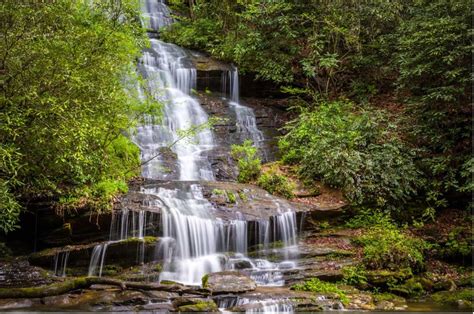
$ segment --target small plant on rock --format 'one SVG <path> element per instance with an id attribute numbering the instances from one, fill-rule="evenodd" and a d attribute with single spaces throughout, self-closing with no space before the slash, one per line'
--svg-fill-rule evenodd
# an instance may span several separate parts
<path id="1" fill-rule="evenodd" d="M 260 174 L 261 168 L 261 161 L 258 155 L 258 150 L 253 144 L 251 140 L 245 140 L 242 145 L 231 145 L 231 154 L 233 159 L 237 161 L 237 164 L 239 172 L 237 180 L 242 183 L 247 183 L 257 179 Z"/>
<path id="2" fill-rule="evenodd" d="M 322 281 L 317 278 L 312 278 L 307 280 L 303 283 L 296 284 L 291 287 L 291 289 L 299 291 L 306 291 L 320 293 L 324 294 L 325 293 L 333 293 L 338 296 L 342 303 L 347 304 L 349 300 L 344 291 L 339 288 L 336 284 L 331 283 Z"/>

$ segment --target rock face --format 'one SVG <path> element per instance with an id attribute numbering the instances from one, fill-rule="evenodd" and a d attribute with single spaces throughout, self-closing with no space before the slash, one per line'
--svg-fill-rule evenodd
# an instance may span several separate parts
<path id="1" fill-rule="evenodd" d="M 210 117 L 216 117 L 221 118 L 221 121 L 215 125 L 213 129 L 217 146 L 209 155 L 215 174 L 217 180 L 222 181 L 235 180 L 237 173 L 234 162 L 230 156 L 230 146 L 233 144 L 241 144 L 244 140 L 237 130 L 236 113 L 229 104 L 227 100 L 223 99 L 219 94 L 199 94 L 199 100 L 201 105 Z M 281 129 L 290 116 L 286 111 L 287 102 L 284 100 L 267 100 L 252 98 L 243 98 L 240 102 L 254 111 L 257 127 L 262 132 L 265 139 L 260 145 L 263 161 L 273 161 L 276 157 L 276 151 L 277 137 L 283 135 Z"/>
<path id="2" fill-rule="evenodd" d="M 209 290 L 213 294 L 237 293 L 241 293 L 255 290 L 257 286 L 256 285 L 255 281 L 250 278 L 249 277 L 238 272 L 228 271 L 224 272 L 219 272 L 210 274 L 203 278 L 203 287 Z"/>
<path id="3" fill-rule="evenodd" d="M 31 264 L 36 266 L 40 266 L 44 268 L 54 270 L 57 257 L 61 258 L 61 254 L 68 252 L 67 268 L 75 268 L 76 275 L 82 275 L 86 274 L 89 266 L 93 249 L 97 243 L 92 244 L 72 246 L 67 246 L 61 249 L 49 249 L 36 253 L 31 254 L 28 259 Z M 125 241 L 110 243 L 107 248 L 106 263 L 121 267 L 129 267 L 137 264 L 140 252 L 143 252 L 144 262 L 155 260 L 155 253 L 156 243 L 160 240 L 152 237 L 148 237 L 144 240 L 136 239 L 130 239 Z"/>

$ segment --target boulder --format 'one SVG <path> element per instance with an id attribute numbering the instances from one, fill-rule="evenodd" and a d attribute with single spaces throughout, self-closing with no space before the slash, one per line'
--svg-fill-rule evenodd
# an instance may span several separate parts
<path id="1" fill-rule="evenodd" d="M 207 289 L 213 294 L 236 293 L 241 293 L 255 290 L 257 286 L 254 280 L 247 276 L 238 272 L 226 271 L 224 272 L 220 272 L 214 273 L 207 275 L 203 278 L 203 288 Z"/>

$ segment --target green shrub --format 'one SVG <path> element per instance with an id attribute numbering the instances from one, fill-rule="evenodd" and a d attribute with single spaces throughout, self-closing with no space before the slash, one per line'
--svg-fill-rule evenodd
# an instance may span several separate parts
<path id="1" fill-rule="evenodd" d="M 343 277 L 343 282 L 350 285 L 361 286 L 363 286 L 367 284 L 367 280 L 365 267 L 362 265 L 358 265 L 360 266 L 347 266 L 342 269 Z"/>
<path id="2" fill-rule="evenodd" d="M 21 209 L 20 205 L 17 201 L 14 195 L 9 190 L 8 182 L 0 179 L 0 231 L 6 233 L 15 229 L 18 228 L 18 222 Z"/>
<path id="3" fill-rule="evenodd" d="M 236 203 L 236 196 L 232 191 L 228 191 L 226 192 L 228 201 L 233 204 Z"/>
<path id="4" fill-rule="evenodd" d="M 261 161 L 258 155 L 258 151 L 257 149 L 250 140 L 245 140 L 242 145 L 235 145 L 235 144 L 231 146 L 231 154 L 234 160 L 236 160 L 239 172 L 237 180 L 242 183 L 247 183 L 257 179 L 260 174 L 261 168 Z"/>
<path id="5" fill-rule="evenodd" d="M 440 252 L 442 256 L 449 258 L 470 257 L 472 251 L 471 247 L 471 243 L 470 230 L 462 227 L 457 227 L 449 232 L 448 237 L 444 245 L 440 248 Z"/>
<path id="6" fill-rule="evenodd" d="M 294 196 L 293 192 L 294 188 L 294 184 L 290 181 L 283 175 L 277 173 L 271 169 L 271 170 L 262 174 L 257 181 L 257 185 L 264 189 L 272 194 L 279 195 L 289 199 L 293 198 Z"/>
<path id="7" fill-rule="evenodd" d="M 388 225 L 376 225 L 366 230 L 362 236 L 358 237 L 357 242 L 363 245 L 363 252 L 364 256 L 363 261 L 367 268 L 374 269 L 386 269 L 397 270 L 405 268 L 409 268 L 415 270 L 421 270 L 424 266 L 424 251 L 429 248 L 428 244 L 421 239 L 411 236 L 400 230 L 394 224 Z"/>
<path id="8" fill-rule="evenodd" d="M 294 284 L 291 289 L 299 291 L 305 291 L 321 293 L 333 293 L 337 295 L 343 303 L 347 304 L 348 299 L 344 291 L 339 288 L 336 284 L 331 283 L 322 281 L 317 278 L 312 278 L 307 280 L 303 283 L 298 284 Z"/>
<path id="9" fill-rule="evenodd" d="M 350 228 L 366 228 L 374 226 L 381 226 L 381 227 L 385 226 L 392 227 L 394 222 L 388 213 L 383 212 L 379 210 L 365 209 L 360 209 L 358 214 L 346 222 L 346 226 Z"/>
<path id="10" fill-rule="evenodd" d="M 283 154 L 283 162 L 297 164 L 301 177 L 319 180 L 331 186 L 343 189 L 346 198 L 354 204 L 369 204 L 376 207 L 405 203 L 415 195 L 418 187 L 423 183 L 413 160 L 413 154 L 396 135 L 398 131 L 387 119 L 387 115 L 381 111 L 360 109 L 357 113 L 352 103 L 345 101 L 324 102 L 315 110 L 302 109 L 299 117 L 287 126 L 289 132 L 278 142 Z"/>

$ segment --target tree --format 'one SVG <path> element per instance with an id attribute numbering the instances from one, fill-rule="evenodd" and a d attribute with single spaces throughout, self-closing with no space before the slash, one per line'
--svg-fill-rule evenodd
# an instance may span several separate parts
<path id="1" fill-rule="evenodd" d="M 22 2 L 7 0 L 0 3 L 0 31 L 2 44 L 0 48 L 0 155 L 0 197 L 1 201 L 0 227 L 5 232 L 13 229 L 19 212 L 18 208 L 24 201 L 38 199 L 61 199 L 66 202 L 80 201 L 98 209 L 104 208 L 114 193 L 125 188 L 123 182 L 136 173 L 127 171 L 139 164 L 139 151 L 126 136 L 127 131 L 138 122 L 143 113 L 154 113 L 157 108 L 155 104 L 140 101 L 135 86 L 138 82 L 133 63 L 147 42 L 138 18 L 138 3 L 132 0 L 110 1 L 78 1 L 64 0 L 45 2 Z"/>

